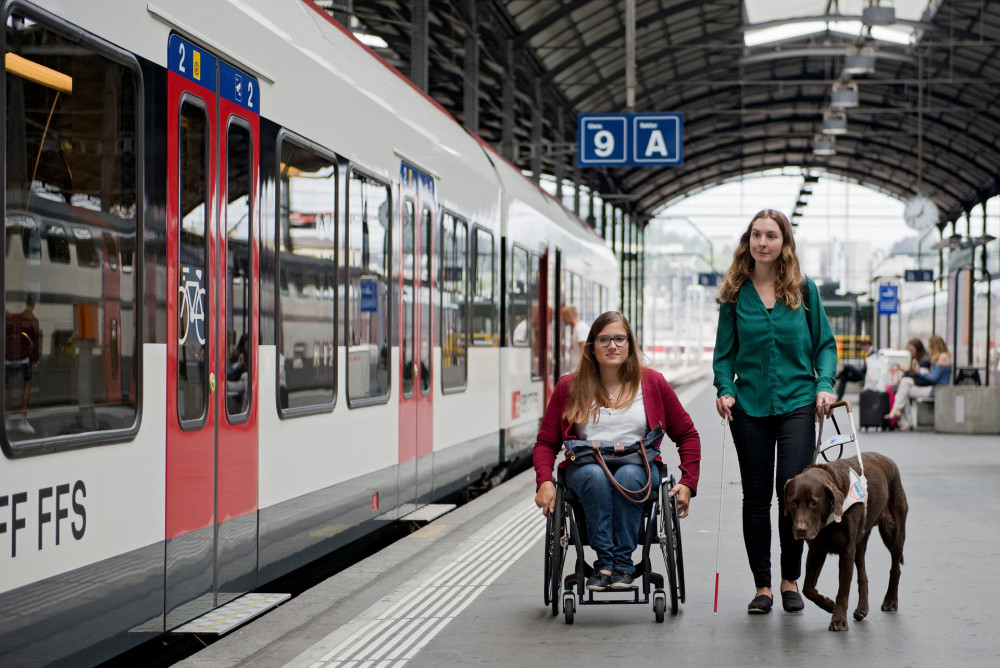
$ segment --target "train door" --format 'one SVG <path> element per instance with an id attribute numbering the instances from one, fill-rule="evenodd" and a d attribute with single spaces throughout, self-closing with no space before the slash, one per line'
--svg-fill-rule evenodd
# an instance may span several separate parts
<path id="1" fill-rule="evenodd" d="M 538 276 L 537 297 L 539 305 L 539 313 L 546 315 L 539 319 L 539 334 L 538 345 L 540 359 L 539 372 L 543 379 L 544 385 L 544 406 L 547 406 L 555 386 L 554 376 L 556 368 L 553 358 L 556 321 L 559 317 L 559 312 L 553 312 L 554 298 L 554 282 L 550 282 L 551 269 L 550 265 L 551 251 L 547 248 L 538 261 Z"/>
<path id="2" fill-rule="evenodd" d="M 172 629 L 255 587 L 257 556 L 257 340 L 257 258 L 254 246 L 256 235 L 259 91 L 256 80 L 174 34 L 168 41 L 167 278 L 167 291 L 167 369 L 165 629 Z"/>
<path id="3" fill-rule="evenodd" d="M 430 501 L 433 490 L 432 450 L 433 426 L 432 377 L 433 291 L 433 235 L 436 208 L 434 178 L 403 162 L 400 172 L 401 231 L 400 312 L 400 388 L 398 453 L 400 466 L 400 505 Z"/>

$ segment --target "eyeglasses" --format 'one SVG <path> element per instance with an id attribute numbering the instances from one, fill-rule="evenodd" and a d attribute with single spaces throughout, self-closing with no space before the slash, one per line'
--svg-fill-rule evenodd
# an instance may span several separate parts
<path id="1" fill-rule="evenodd" d="M 599 336 L 595 338 L 596 345 L 602 348 L 608 347 L 611 343 L 613 341 L 617 347 L 622 347 L 628 344 L 629 340 L 625 334 L 612 337 L 608 336 Z"/>

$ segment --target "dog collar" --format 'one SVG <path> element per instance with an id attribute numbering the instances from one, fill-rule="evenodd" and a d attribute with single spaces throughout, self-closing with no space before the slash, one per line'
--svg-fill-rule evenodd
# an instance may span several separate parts
<path id="1" fill-rule="evenodd" d="M 866 507 L 868 498 L 867 491 L 867 480 L 865 476 L 857 474 L 852 467 L 849 470 L 850 482 L 848 492 L 845 496 L 840 513 L 832 512 L 826 521 L 825 526 L 835 522 L 841 522 L 843 516 L 847 509 L 857 503 L 861 503 Z"/>

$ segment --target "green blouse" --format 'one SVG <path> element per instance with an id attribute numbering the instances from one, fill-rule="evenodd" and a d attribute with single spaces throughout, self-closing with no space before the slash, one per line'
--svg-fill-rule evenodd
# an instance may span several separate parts
<path id="1" fill-rule="evenodd" d="M 804 305 L 794 310 L 778 300 L 769 314 L 750 279 L 741 287 L 735 304 L 721 303 L 713 362 L 714 384 L 718 391 L 717 396 L 733 396 L 739 409 L 748 415 L 758 417 L 783 414 L 813 403 L 818 392 L 832 392 L 837 362 L 836 343 L 814 282 L 807 278 L 811 307 L 807 313 Z M 811 320 L 812 336 L 807 318 Z"/>

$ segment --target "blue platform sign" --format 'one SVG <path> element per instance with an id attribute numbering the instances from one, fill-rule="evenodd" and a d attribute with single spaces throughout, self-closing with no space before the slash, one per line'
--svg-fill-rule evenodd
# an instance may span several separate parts
<path id="1" fill-rule="evenodd" d="M 908 270 L 910 269 L 904 271 L 904 277 L 907 282 L 933 282 L 933 270 L 927 269 Z"/>
<path id="2" fill-rule="evenodd" d="M 583 166 L 675 166 L 683 164 L 683 113 L 642 113 L 638 114 L 579 114 L 578 119 L 578 165 Z"/>
<path id="3" fill-rule="evenodd" d="M 705 287 L 716 287 L 723 281 L 723 274 L 716 272 L 700 272 L 698 275 L 698 285 Z"/>
<path id="4" fill-rule="evenodd" d="M 877 312 L 879 316 L 885 316 L 897 314 L 899 309 L 898 294 L 898 285 L 886 283 L 879 285 L 878 302 Z"/>
<path id="5" fill-rule="evenodd" d="M 378 302 L 377 296 L 378 284 L 377 280 L 363 277 L 360 281 L 360 308 L 361 312 L 377 312 Z"/>

